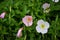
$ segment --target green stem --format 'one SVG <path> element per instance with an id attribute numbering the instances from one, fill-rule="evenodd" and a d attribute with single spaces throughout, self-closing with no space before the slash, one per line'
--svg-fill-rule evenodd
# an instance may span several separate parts
<path id="1" fill-rule="evenodd" d="M 11 16 L 10 18 L 11 9 L 11 5 L 9 8 L 10 11 L 9 16 L 9 25 L 11 21 L 10 22 Z"/>
<path id="2" fill-rule="evenodd" d="M 45 18 L 46 14 L 44 12 L 43 15 L 43 19 L 46 20 L 46 16 Z"/>
<path id="3" fill-rule="evenodd" d="M 56 40 L 56 34 L 55 36 L 55 40 Z"/>
<path id="4" fill-rule="evenodd" d="M 26 36 L 25 25 L 24 28 L 24 36 L 25 34 L 24 40 L 26 40 Z"/>
<path id="5" fill-rule="evenodd" d="M 44 40 L 44 34 L 42 34 L 42 40 Z"/>
<path id="6" fill-rule="evenodd" d="M 24 40 L 26 40 L 26 36 L 25 34 Z"/>
<path id="7" fill-rule="evenodd" d="M 55 31 L 55 40 L 56 40 L 56 29 Z"/>

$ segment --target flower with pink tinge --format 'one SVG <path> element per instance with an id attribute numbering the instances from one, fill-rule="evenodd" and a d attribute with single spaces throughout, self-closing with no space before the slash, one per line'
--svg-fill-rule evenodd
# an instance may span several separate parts
<path id="1" fill-rule="evenodd" d="M 25 16 L 22 20 L 25 25 L 27 26 L 31 26 L 33 23 L 33 21 L 32 16 Z"/>
<path id="2" fill-rule="evenodd" d="M 43 9 L 45 10 L 49 8 L 50 6 L 50 4 L 46 3 L 45 2 L 42 6 Z"/>
<path id="3" fill-rule="evenodd" d="M 0 16 L 0 18 L 4 18 L 6 13 L 4 11 Z"/>
<path id="4" fill-rule="evenodd" d="M 50 4 L 46 3 L 45 2 L 42 6 L 44 14 L 45 13 L 49 13 L 50 11 Z"/>
<path id="5" fill-rule="evenodd" d="M 22 33 L 23 27 L 19 29 L 17 33 L 17 37 L 21 37 L 22 35 Z"/>

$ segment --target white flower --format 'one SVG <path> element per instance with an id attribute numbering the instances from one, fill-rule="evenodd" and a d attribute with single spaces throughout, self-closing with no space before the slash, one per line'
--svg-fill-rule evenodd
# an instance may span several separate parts
<path id="1" fill-rule="evenodd" d="M 45 13 L 49 13 L 50 11 L 50 4 L 46 3 L 45 2 L 42 6 L 44 14 Z"/>
<path id="2" fill-rule="evenodd" d="M 51 0 L 54 2 L 59 2 L 59 0 Z"/>
<path id="3" fill-rule="evenodd" d="M 40 33 L 44 34 L 48 32 L 49 24 L 50 23 L 43 21 L 42 19 L 38 21 L 37 24 L 36 29 L 38 33 Z"/>
<path id="4" fill-rule="evenodd" d="M 49 8 L 50 6 L 50 4 L 46 3 L 45 2 L 42 6 L 43 9 L 45 10 Z"/>

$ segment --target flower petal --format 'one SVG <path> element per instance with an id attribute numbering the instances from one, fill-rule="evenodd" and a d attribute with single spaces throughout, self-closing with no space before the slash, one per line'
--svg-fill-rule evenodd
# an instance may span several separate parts
<path id="1" fill-rule="evenodd" d="M 39 34 L 41 31 L 39 27 L 40 26 L 36 26 L 36 29 Z"/>
<path id="2" fill-rule="evenodd" d="M 54 2 L 59 2 L 59 0 L 51 0 Z"/>
<path id="3" fill-rule="evenodd" d="M 0 16 L 0 18 L 4 18 L 6 13 L 4 11 Z"/>
<path id="4" fill-rule="evenodd" d="M 19 29 L 17 33 L 17 37 L 21 37 L 22 35 L 22 33 L 23 27 Z"/>
<path id="5" fill-rule="evenodd" d="M 28 26 L 28 24 L 25 17 L 22 19 L 22 20 L 25 25 Z"/>
<path id="6" fill-rule="evenodd" d="M 45 22 L 45 28 L 48 29 L 50 25 L 49 24 L 48 22 Z"/>
<path id="7" fill-rule="evenodd" d="M 42 19 L 38 21 L 37 24 L 37 25 L 44 24 L 44 21 Z"/>
<path id="8" fill-rule="evenodd" d="M 40 33 L 44 34 L 48 32 L 48 29 L 45 29 L 40 31 L 42 32 Z"/>
<path id="9" fill-rule="evenodd" d="M 32 20 L 31 23 L 30 21 L 28 25 L 31 26 L 33 24 Z"/>
<path id="10" fill-rule="evenodd" d="M 44 3 L 42 7 L 44 10 L 45 10 L 50 7 L 50 4 L 46 3 Z"/>

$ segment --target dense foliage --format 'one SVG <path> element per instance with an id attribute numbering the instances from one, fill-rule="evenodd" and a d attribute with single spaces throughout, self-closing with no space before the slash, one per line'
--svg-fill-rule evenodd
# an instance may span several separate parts
<path id="1" fill-rule="evenodd" d="M 2 12 L 6 12 L 5 18 L 4 19 L 0 18 L 0 40 L 59 40 L 60 36 L 60 1 L 57 3 L 56 3 L 51 0 L 0 0 L 0 15 Z M 43 35 L 41 33 L 37 33 L 36 30 L 37 21 L 39 20 L 42 19 L 49 22 L 50 23 L 50 27 L 47 33 Z M 25 15 L 26 16 L 27 15 L 29 15 L 33 17 L 33 25 L 29 27 L 27 27 L 23 24 L 22 19 Z M 51 5 L 50 8 L 50 12 L 48 13 L 44 13 L 42 7 L 42 5 L 45 3 L 49 3 Z M 19 28 L 23 27 L 24 27 L 23 31 L 22 32 L 22 37 L 18 38 L 19 37 L 16 37 L 17 32 L 19 29 Z"/>

